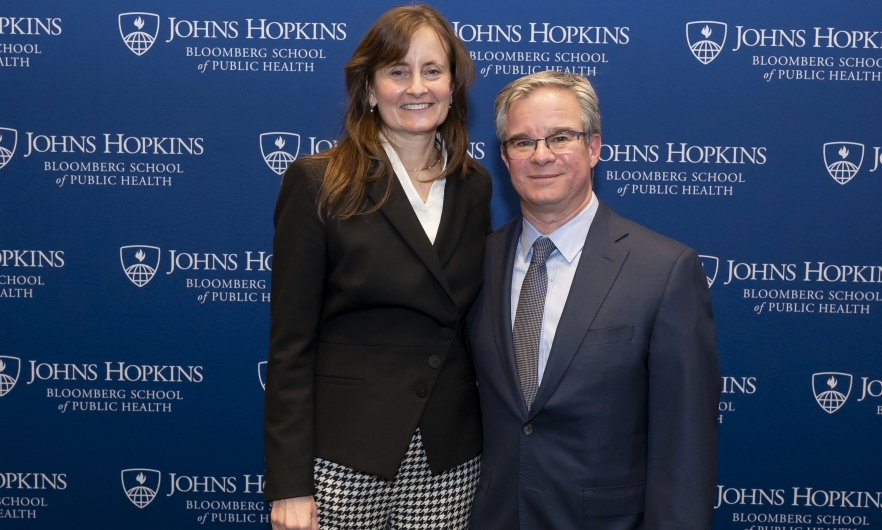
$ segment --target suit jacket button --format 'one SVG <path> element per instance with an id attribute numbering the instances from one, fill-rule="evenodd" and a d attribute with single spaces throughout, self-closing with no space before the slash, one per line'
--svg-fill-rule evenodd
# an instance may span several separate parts
<path id="1" fill-rule="evenodd" d="M 450 340 L 454 338 L 455 334 L 454 330 L 453 330 L 449 328 L 443 328 L 441 331 L 441 338 L 444 340 Z"/>
<path id="2" fill-rule="evenodd" d="M 428 390 L 424 384 L 418 384 L 414 389 L 416 394 L 418 398 L 423 398 L 427 397 L 428 393 Z"/>
<path id="3" fill-rule="evenodd" d="M 433 355 L 428 358 L 428 363 L 431 368 L 436 369 L 440 367 L 441 365 L 441 361 L 440 357 L 436 355 Z"/>
<path id="4" fill-rule="evenodd" d="M 522 429 L 525 435 L 529 436 L 533 434 L 534 431 L 532 425 L 529 424 L 525 424 Z"/>

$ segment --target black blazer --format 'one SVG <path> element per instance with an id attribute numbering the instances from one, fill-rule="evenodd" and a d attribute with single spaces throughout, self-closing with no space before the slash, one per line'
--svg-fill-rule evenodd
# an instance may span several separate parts
<path id="1" fill-rule="evenodd" d="M 394 478 L 416 428 L 420 428 L 429 464 L 435 474 L 464 463 L 481 452 L 482 436 L 474 369 L 462 338 L 463 321 L 481 286 L 484 245 L 490 225 L 491 180 L 483 167 L 470 171 L 465 178 L 447 177 L 442 218 L 434 245 L 429 241 L 395 175 L 387 175 L 366 188 L 371 205 L 380 202 L 391 177 L 392 193 L 379 212 L 321 223 L 316 200 L 327 162 L 306 159 L 294 162 L 285 173 L 276 209 L 271 299 L 272 318 L 264 414 L 266 481 L 265 499 L 272 500 L 313 494 L 313 457 L 318 457 L 387 479 Z"/>

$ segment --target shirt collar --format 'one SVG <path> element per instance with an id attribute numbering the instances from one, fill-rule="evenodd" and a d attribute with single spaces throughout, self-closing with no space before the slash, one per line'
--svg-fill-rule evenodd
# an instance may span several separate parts
<path id="1" fill-rule="evenodd" d="M 599 202 L 593 190 L 591 199 L 586 207 L 572 219 L 547 236 L 555 245 L 558 252 L 570 264 L 583 248 L 589 230 L 598 209 Z M 520 257 L 526 262 L 532 258 L 532 245 L 542 234 L 524 217 L 522 223 L 522 233 L 520 239 Z"/>

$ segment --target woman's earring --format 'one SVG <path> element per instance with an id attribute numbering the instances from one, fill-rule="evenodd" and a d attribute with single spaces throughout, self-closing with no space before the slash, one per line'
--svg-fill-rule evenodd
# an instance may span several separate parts
<path id="1" fill-rule="evenodd" d="M 374 111 L 375 106 L 371 106 L 370 108 L 370 112 L 373 113 Z"/>

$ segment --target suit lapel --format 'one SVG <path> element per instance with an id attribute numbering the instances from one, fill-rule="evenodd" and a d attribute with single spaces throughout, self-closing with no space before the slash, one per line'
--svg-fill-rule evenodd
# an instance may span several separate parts
<path id="1" fill-rule="evenodd" d="M 389 197 L 380 209 L 381 212 L 413 251 L 434 276 L 448 296 L 453 299 L 446 277 L 439 261 L 438 254 L 426 235 L 398 179 L 389 175 L 385 175 L 367 186 L 368 196 L 378 205 L 382 200 L 388 183 L 387 179 L 391 179 L 391 189 Z"/>
<path id="2" fill-rule="evenodd" d="M 608 225 L 613 212 L 601 201 L 597 213 L 588 232 L 582 254 L 557 329 L 541 383 L 529 417 L 535 416 L 542 408 L 553 393 L 573 359 L 589 328 L 617 277 L 629 253 L 614 243 L 628 232 L 612 234 Z"/>
<path id="3" fill-rule="evenodd" d="M 440 264 L 444 265 L 449 261 L 459 241 L 468 217 L 469 202 L 463 197 L 462 188 L 465 184 L 459 175 L 451 175 L 446 178 L 443 209 L 438 231 L 435 241 L 434 246 Z"/>
<path id="4" fill-rule="evenodd" d="M 485 282 L 489 281 L 491 289 L 492 312 L 494 316 L 493 329 L 502 368 L 511 389 L 513 398 L 522 415 L 526 418 L 527 412 L 516 364 L 513 346 L 511 310 L 511 288 L 515 255 L 522 228 L 522 218 L 518 216 L 507 224 L 503 230 L 501 245 L 501 251 L 493 253 L 490 266 L 491 278 L 485 278 Z"/>

